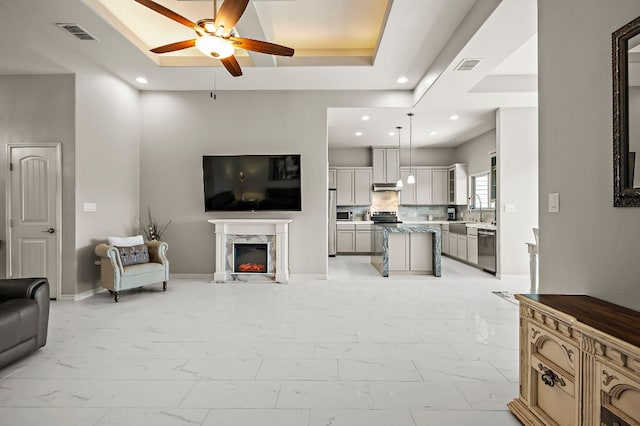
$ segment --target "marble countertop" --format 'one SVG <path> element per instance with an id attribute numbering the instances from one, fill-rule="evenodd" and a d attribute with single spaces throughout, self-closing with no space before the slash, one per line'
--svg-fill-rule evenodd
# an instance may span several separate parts
<path id="1" fill-rule="evenodd" d="M 466 223 L 466 227 L 474 228 L 490 230 L 495 230 L 497 229 L 496 225 L 493 225 L 489 223 L 472 222 L 458 221 L 436 220 L 428 221 L 430 220 L 426 220 L 407 218 L 400 218 L 402 224 L 407 225 L 439 225 L 455 223 Z M 374 222 L 370 220 L 353 220 L 349 221 L 345 220 L 338 220 L 336 224 L 354 225 L 355 224 L 374 224 Z"/>
<path id="2" fill-rule="evenodd" d="M 497 229 L 496 225 L 493 225 L 489 223 L 472 222 L 466 224 L 467 228 L 475 228 L 489 230 L 495 230 Z"/>

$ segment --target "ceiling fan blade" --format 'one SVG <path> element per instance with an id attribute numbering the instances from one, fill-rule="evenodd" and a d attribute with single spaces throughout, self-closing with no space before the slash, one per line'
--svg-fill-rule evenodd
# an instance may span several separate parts
<path id="1" fill-rule="evenodd" d="M 196 42 L 195 38 L 190 40 L 186 40 L 168 44 L 151 49 L 151 52 L 160 54 L 161 53 L 166 53 L 184 49 L 194 47 Z"/>
<path id="2" fill-rule="evenodd" d="M 237 77 L 242 75 L 242 71 L 240 66 L 236 58 L 233 55 L 226 58 L 221 59 L 221 61 L 226 69 L 227 69 L 232 76 Z"/>
<path id="3" fill-rule="evenodd" d="M 184 17 L 161 5 L 151 0 L 134 0 L 137 2 L 151 9 L 160 14 L 194 30 L 199 34 L 203 34 L 204 33 L 203 29 L 193 22 Z"/>
<path id="4" fill-rule="evenodd" d="M 233 46 L 252 51 L 268 54 L 284 56 L 294 56 L 294 49 L 293 49 L 280 45 L 263 41 L 256 40 L 238 37 L 229 37 L 228 40 L 230 40 Z"/>
<path id="5" fill-rule="evenodd" d="M 225 28 L 224 35 L 228 35 L 236 24 L 244 12 L 248 4 L 249 0 L 225 0 L 217 13 L 215 20 L 215 28 L 222 26 Z"/>

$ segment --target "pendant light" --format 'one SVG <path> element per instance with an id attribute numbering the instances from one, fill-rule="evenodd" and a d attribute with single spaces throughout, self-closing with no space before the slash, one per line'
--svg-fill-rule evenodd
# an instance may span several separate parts
<path id="1" fill-rule="evenodd" d="M 401 131 L 402 127 L 401 126 L 397 126 L 398 134 L 398 157 L 399 159 L 400 151 L 401 135 Z M 398 174 L 399 178 L 396 183 L 396 187 L 398 188 L 402 188 L 403 184 L 400 172 L 400 165 L 398 168 Z M 399 161 L 398 164 L 399 166 Z"/>
<path id="2" fill-rule="evenodd" d="M 413 174 L 412 167 L 412 120 L 414 115 L 415 114 L 411 113 L 406 114 L 409 116 L 410 122 L 410 162 L 409 175 L 407 178 L 407 183 L 410 184 L 414 184 L 415 182 L 415 178 Z"/>

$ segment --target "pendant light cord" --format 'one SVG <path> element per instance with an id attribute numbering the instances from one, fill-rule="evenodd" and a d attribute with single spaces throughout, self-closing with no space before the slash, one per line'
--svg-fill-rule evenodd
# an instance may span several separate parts
<path id="1" fill-rule="evenodd" d="M 410 167 L 409 174 L 412 175 L 412 122 L 414 114 L 412 113 L 408 113 L 407 115 L 409 116 L 410 120 Z"/>
<path id="2" fill-rule="evenodd" d="M 397 187 L 400 187 L 399 188 L 403 187 L 402 179 L 400 167 L 400 160 L 401 140 L 401 131 L 402 127 L 401 126 L 397 126 L 398 134 L 398 176 Z"/>

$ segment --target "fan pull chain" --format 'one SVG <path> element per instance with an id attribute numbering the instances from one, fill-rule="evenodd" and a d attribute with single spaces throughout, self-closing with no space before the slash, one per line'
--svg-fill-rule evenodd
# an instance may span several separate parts
<path id="1" fill-rule="evenodd" d="M 214 69 L 213 76 L 213 88 L 211 92 L 210 93 L 210 97 L 214 99 L 215 100 L 217 99 L 216 92 L 216 73 Z"/>

